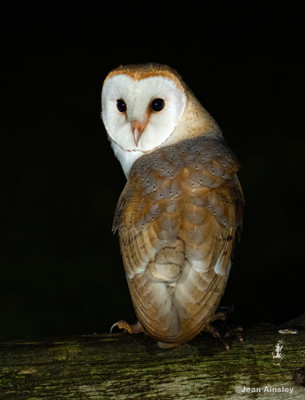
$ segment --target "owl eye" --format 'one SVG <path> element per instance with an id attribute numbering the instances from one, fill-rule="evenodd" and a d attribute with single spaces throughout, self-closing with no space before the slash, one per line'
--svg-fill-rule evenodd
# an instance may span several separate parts
<path id="1" fill-rule="evenodd" d="M 127 107 L 125 102 L 123 101 L 125 100 L 119 99 L 118 98 L 116 105 L 118 110 L 123 113 L 124 112 L 125 112 Z"/>
<path id="2" fill-rule="evenodd" d="M 164 108 L 165 104 L 164 100 L 160 98 L 157 98 L 153 100 L 151 104 L 151 108 L 152 110 L 157 112 L 162 110 Z"/>

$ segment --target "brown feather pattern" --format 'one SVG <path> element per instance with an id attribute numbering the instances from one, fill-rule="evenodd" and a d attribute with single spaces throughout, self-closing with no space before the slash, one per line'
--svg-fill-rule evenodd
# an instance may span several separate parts
<path id="1" fill-rule="evenodd" d="M 198 334 L 213 316 L 224 292 L 231 264 L 231 255 L 237 229 L 242 225 L 243 195 L 236 173 L 240 165 L 236 158 L 225 144 L 222 138 L 209 135 L 188 139 L 171 146 L 163 147 L 141 157 L 133 165 L 126 185 L 120 197 L 114 219 L 113 229 L 119 231 L 120 243 L 127 279 L 135 311 L 147 334 L 161 342 L 179 344 L 186 342 Z"/>

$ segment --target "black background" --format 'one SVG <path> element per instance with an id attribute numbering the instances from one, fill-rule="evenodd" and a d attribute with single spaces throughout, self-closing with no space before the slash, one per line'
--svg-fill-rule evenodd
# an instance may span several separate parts
<path id="1" fill-rule="evenodd" d="M 242 168 L 239 174 L 246 198 L 246 209 L 241 243 L 237 247 L 228 286 L 222 304 L 235 304 L 237 321 L 268 321 L 279 324 L 304 312 L 304 101 L 304 70 L 302 65 L 304 13 L 286 2 L 269 3 L 220 1 L 175 2 L 166 10 L 164 2 L 151 2 L 144 7 L 137 3 L 117 1 L 110 5 L 65 0 L 58 6 L 52 1 L 1 4 L 1 90 L 2 99 L 0 127 L 1 177 L 1 221 L 0 338 L 104 332 L 118 319 L 135 320 L 122 265 L 117 237 L 110 232 L 117 200 L 126 180 L 108 142 L 100 117 L 100 94 L 103 81 L 108 72 L 120 64 L 150 62 L 166 63 L 177 69 L 202 103 L 219 123 L 229 144 L 241 160 Z"/>

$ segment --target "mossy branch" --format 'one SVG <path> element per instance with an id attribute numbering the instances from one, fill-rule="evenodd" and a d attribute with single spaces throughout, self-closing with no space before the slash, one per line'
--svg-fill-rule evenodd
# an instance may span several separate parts
<path id="1" fill-rule="evenodd" d="M 160 400 L 179 399 L 195 400 L 204 399 L 273 399 L 292 399 L 296 400 L 305 398 L 304 376 L 305 358 L 305 314 L 281 327 L 298 329 L 298 334 L 281 334 L 276 327 L 269 324 L 263 324 L 245 329 L 245 342 L 240 342 L 232 337 L 227 340 L 232 344 L 230 350 L 226 350 L 214 339 L 207 334 L 203 334 L 188 344 L 169 350 L 162 350 L 145 335 L 131 335 L 124 333 L 80 336 L 68 338 L 54 338 L 0 342 L 0 399 L 14 400 L 25 399 L 29 400 L 62 399 L 142 399 L 156 399 Z M 281 340 L 285 341 L 280 352 L 283 357 L 276 357 L 276 345 Z"/>

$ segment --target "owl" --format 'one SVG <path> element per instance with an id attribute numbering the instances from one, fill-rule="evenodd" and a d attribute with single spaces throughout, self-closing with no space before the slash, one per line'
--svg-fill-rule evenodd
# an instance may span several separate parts
<path id="1" fill-rule="evenodd" d="M 177 72 L 168 65 L 151 64 L 120 66 L 109 73 L 104 82 L 102 92 L 102 119 L 114 152 L 120 162 L 127 179 L 116 208 L 112 230 L 119 233 L 120 247 L 133 306 L 138 320 L 134 325 L 121 320 L 113 325 L 132 333 L 143 332 L 157 341 L 160 347 L 165 348 L 177 346 L 189 341 L 202 331 L 207 331 L 217 336 L 211 322 L 225 317 L 217 309 L 225 289 L 231 266 L 231 256 L 237 232 L 241 228 L 244 198 L 237 174 L 239 162 L 227 145 L 217 124 L 196 98 Z"/>

